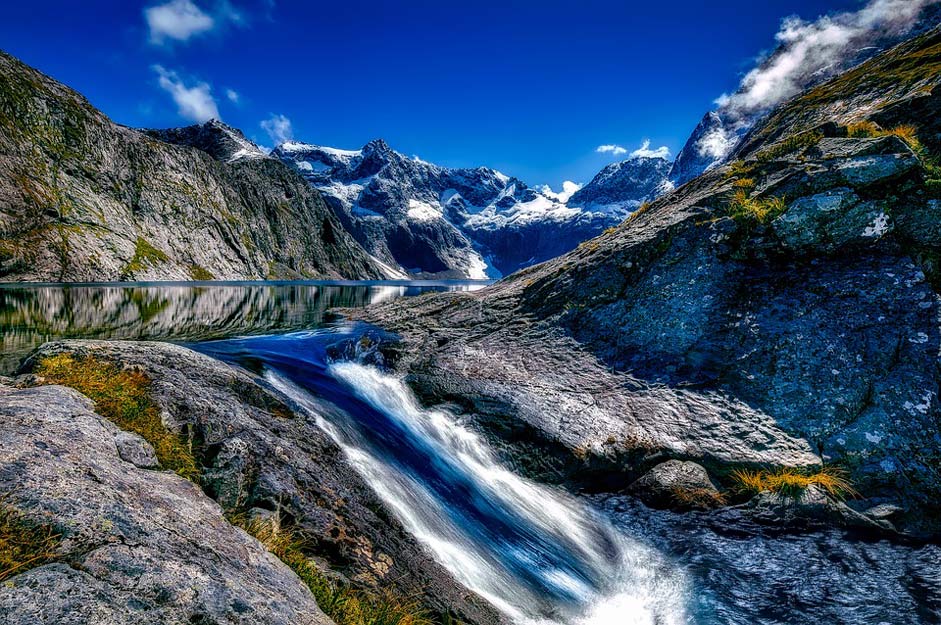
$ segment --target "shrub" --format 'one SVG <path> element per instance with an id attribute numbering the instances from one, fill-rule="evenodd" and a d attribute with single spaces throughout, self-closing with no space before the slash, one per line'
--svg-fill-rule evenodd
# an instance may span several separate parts
<path id="1" fill-rule="evenodd" d="M 805 490 L 811 486 L 818 486 L 832 496 L 839 499 L 858 496 L 846 476 L 845 471 L 832 467 L 825 467 L 820 472 L 812 473 L 792 468 L 784 468 L 772 471 L 758 470 L 754 471 L 740 470 L 731 473 L 738 491 L 753 494 L 764 491 L 770 491 L 792 498 L 799 498 Z"/>
<path id="2" fill-rule="evenodd" d="M 928 192 L 930 197 L 937 199 L 941 198 L 941 179 L 930 179 L 925 181 L 926 188 Z"/>
<path id="3" fill-rule="evenodd" d="M 161 421 L 158 408 L 150 397 L 150 380 L 142 372 L 120 368 L 116 365 L 90 357 L 78 358 L 70 354 L 59 354 L 41 359 L 35 372 L 51 383 L 60 384 L 71 387 L 84 394 L 95 403 L 97 412 L 123 429 L 139 435 L 151 444 L 161 465 L 192 481 L 197 481 L 199 476 L 199 466 L 186 439 L 167 430 Z"/>
<path id="4" fill-rule="evenodd" d="M 432 621 L 420 603 L 414 598 L 399 598 L 388 592 L 372 593 L 354 589 L 324 575 L 304 552 L 304 542 L 288 529 L 282 528 L 276 523 L 260 521 L 249 521 L 235 514 L 229 519 L 232 523 L 242 528 L 257 539 L 274 555 L 291 568 L 312 592 L 319 607 L 338 625 L 431 625 Z"/>
<path id="5" fill-rule="evenodd" d="M 60 537 L 51 526 L 33 523 L 24 518 L 19 512 L 0 499 L 0 582 L 25 571 L 42 565 L 60 558 L 57 549 L 60 543 Z"/>

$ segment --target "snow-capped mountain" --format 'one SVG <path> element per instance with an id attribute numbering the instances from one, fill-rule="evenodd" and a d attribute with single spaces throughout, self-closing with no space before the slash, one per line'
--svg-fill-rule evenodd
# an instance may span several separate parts
<path id="1" fill-rule="evenodd" d="M 585 210 L 607 212 L 623 218 L 644 202 L 650 201 L 673 188 L 667 177 L 671 168 L 671 162 L 665 158 L 653 157 L 638 157 L 610 164 L 603 169 L 587 184 L 569 197 L 567 204 L 571 207 L 580 207 Z"/>
<path id="2" fill-rule="evenodd" d="M 447 169 L 394 151 L 382 140 L 373 140 L 359 150 L 343 150 L 290 141 L 277 147 L 271 155 L 291 165 L 328 198 L 354 236 L 371 254 L 397 271 L 420 276 L 478 278 L 497 277 L 566 252 L 621 220 L 650 195 L 655 171 L 660 173 L 658 184 L 663 182 L 668 163 L 629 161 L 618 177 L 626 185 L 643 180 L 643 188 L 633 197 L 629 188 L 615 193 L 607 177 L 590 186 L 580 202 L 566 201 L 550 191 L 532 188 L 519 180 L 487 167 Z"/>

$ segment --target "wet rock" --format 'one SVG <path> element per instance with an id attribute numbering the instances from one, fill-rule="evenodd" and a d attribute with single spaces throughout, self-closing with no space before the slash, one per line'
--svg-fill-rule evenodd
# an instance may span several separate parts
<path id="1" fill-rule="evenodd" d="M 0 488 L 5 502 L 34 522 L 52 525 L 63 538 L 58 552 L 63 562 L 44 565 L 9 578 L 0 590 L 0 622 L 12 625 L 101 623 L 146 625 L 171 622 L 208 622 L 222 624 L 329 624 L 310 592 L 291 571 L 250 536 L 228 523 L 218 505 L 205 496 L 196 485 L 172 473 L 139 469 L 120 458 L 113 442 L 121 433 L 114 425 L 93 412 L 91 401 L 69 388 L 50 386 L 0 392 Z"/>
<path id="2" fill-rule="evenodd" d="M 683 510 L 694 509 L 708 509 L 721 506 L 724 502 L 722 496 L 703 467 L 693 462 L 676 460 L 671 460 L 657 465 L 629 486 L 628 491 L 652 507 Z"/>

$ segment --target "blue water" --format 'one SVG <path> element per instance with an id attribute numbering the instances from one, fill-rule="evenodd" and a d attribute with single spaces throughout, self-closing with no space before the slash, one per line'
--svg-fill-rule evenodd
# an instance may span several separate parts
<path id="1" fill-rule="evenodd" d="M 293 401 L 295 406 L 319 418 L 361 473 L 406 525 L 456 577 L 522 623 L 535 621 L 606 623 L 618 614 L 617 623 L 688 623 L 683 573 L 652 549 L 628 538 L 585 504 L 564 493 L 527 481 L 502 467 L 484 441 L 447 412 L 422 409 L 401 380 L 382 370 L 374 345 L 388 338 L 380 331 L 362 325 L 346 327 L 275 336 L 248 337 L 200 343 L 192 346 L 206 354 L 260 372 L 272 387 Z M 631 605 L 631 614 L 624 615 L 622 607 Z"/>

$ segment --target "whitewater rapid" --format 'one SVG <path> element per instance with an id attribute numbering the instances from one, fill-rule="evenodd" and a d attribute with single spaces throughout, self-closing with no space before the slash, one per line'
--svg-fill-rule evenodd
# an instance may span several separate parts
<path id="1" fill-rule="evenodd" d="M 527 625 L 561 623 L 576 625 L 680 625 L 694 622 L 688 610 L 689 585 L 683 570 L 653 549 L 621 533 L 593 509 L 566 493 L 526 480 L 502 466 L 485 441 L 447 411 L 423 409 L 403 380 L 372 367 L 352 362 L 329 363 L 325 372 L 346 388 L 348 392 L 390 421 L 391 432 L 411 439 L 404 453 L 423 457 L 397 458 L 393 435 L 384 440 L 358 426 L 355 418 L 338 418 L 339 411 L 326 411 L 318 398 L 275 369 L 266 369 L 265 377 L 270 384 L 305 410 L 341 447 L 349 461 L 412 534 L 459 582 L 483 597 L 517 623 Z"/>

